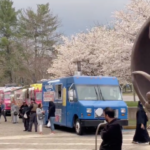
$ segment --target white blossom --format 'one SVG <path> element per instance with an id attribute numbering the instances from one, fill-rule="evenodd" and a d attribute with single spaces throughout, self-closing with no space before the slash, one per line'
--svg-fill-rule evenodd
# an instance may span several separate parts
<path id="1" fill-rule="evenodd" d="M 124 10 L 115 12 L 113 14 L 114 20 L 113 25 L 113 29 L 110 29 L 106 26 L 94 27 L 90 30 L 87 30 L 87 33 L 79 33 L 75 35 L 70 38 L 62 36 L 63 44 L 55 47 L 58 52 L 58 57 L 54 60 L 52 68 L 49 69 L 48 72 L 53 74 L 57 77 L 61 77 L 70 76 L 74 75 L 74 74 L 77 69 L 76 63 L 79 61 L 81 62 L 82 73 L 85 75 L 91 75 L 95 76 L 99 75 L 116 76 L 122 84 L 131 82 L 131 73 L 130 69 L 131 53 L 132 47 L 136 37 L 141 27 L 146 20 L 149 16 L 150 12 L 150 0 L 131 0 Z"/>

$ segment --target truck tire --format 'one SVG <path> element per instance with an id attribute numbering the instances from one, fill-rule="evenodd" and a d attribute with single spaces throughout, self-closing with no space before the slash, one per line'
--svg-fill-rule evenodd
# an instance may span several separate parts
<path id="1" fill-rule="evenodd" d="M 83 127 L 82 127 L 79 119 L 76 119 L 75 124 L 75 128 L 76 134 L 81 135 L 83 134 Z"/>

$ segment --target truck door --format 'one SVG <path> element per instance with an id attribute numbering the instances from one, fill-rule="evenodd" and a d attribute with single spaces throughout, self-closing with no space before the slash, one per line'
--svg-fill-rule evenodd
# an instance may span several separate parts
<path id="1" fill-rule="evenodd" d="M 67 126 L 69 127 L 73 127 L 73 119 L 75 108 L 75 104 L 77 100 L 76 95 L 75 86 L 73 83 L 68 90 L 68 95 L 67 110 Z"/>

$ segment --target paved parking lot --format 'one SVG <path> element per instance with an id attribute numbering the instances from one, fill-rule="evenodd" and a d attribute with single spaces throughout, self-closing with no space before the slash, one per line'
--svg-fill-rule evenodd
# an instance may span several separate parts
<path id="1" fill-rule="evenodd" d="M 43 135 L 39 135 L 39 134 L 34 132 L 30 133 L 26 132 L 23 132 L 23 123 L 22 125 L 21 120 L 18 124 L 11 124 L 11 122 L 10 121 L 6 122 L 6 123 L 2 121 L 0 125 L 0 150 L 51 150 L 90 150 L 94 149 L 95 145 L 95 138 L 94 133 L 89 132 L 85 135 L 81 136 L 76 135 L 72 130 L 64 129 L 57 129 L 55 135 L 51 135 L 49 134 L 49 130 L 48 128 L 44 128 L 44 133 Z M 131 143 L 134 132 L 134 130 L 125 130 L 127 131 L 123 131 L 123 150 L 148 150 L 150 149 L 150 145 L 146 144 L 142 145 L 134 145 Z M 101 142 L 101 140 L 99 136 L 98 139 L 98 149 Z"/>

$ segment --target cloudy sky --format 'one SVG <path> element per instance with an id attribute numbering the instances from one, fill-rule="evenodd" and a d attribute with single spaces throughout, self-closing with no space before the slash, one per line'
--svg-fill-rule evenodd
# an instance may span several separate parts
<path id="1" fill-rule="evenodd" d="M 54 14 L 58 15 L 59 19 L 61 22 L 61 26 L 59 30 L 59 31 L 65 35 L 69 36 L 78 32 L 86 31 L 87 27 L 89 29 L 93 26 L 97 24 L 97 23 L 102 25 L 111 22 L 112 18 L 112 12 L 113 12 L 117 10 L 122 10 L 129 1 L 130 0 L 11 0 L 14 2 L 14 6 L 18 9 L 31 7 L 36 10 L 36 4 L 41 4 L 50 3 L 50 7 L 51 9 Z"/>

